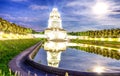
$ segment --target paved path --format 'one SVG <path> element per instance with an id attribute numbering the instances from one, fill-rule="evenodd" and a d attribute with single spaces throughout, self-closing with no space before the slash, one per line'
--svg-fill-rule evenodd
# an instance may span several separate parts
<path id="1" fill-rule="evenodd" d="M 45 72 L 38 70 L 26 64 L 25 61 L 26 58 L 33 50 L 38 44 L 35 45 L 27 49 L 12 59 L 9 63 L 10 64 L 8 64 L 10 69 L 14 72 L 16 72 L 16 71 L 20 73 L 20 76 L 55 76 L 55 75 L 45 73 Z M 36 74 L 37 75 L 35 75 L 35 74 Z"/>
<path id="2" fill-rule="evenodd" d="M 20 75 L 18 76 L 57 76 L 55 75 L 41 71 L 36 69 L 32 67 L 26 63 L 25 62 L 25 61 L 28 56 L 33 50 L 35 48 L 36 48 L 37 45 L 39 45 L 39 43 L 27 49 L 18 55 L 9 62 L 9 66 L 12 71 L 14 72 L 19 71 L 20 73 Z M 76 74 L 74 74 L 75 72 L 71 72 L 68 74 L 72 73 L 73 74 L 79 76 L 79 75 L 84 76 L 120 76 L 120 74 L 118 73 L 114 74 L 116 73 L 111 74 L 113 73 L 109 73 L 107 74 L 108 73 L 104 74 L 90 73 L 82 73 L 84 72 L 79 73 L 81 72 L 77 73 L 77 71 Z M 54 71 L 56 71 L 55 69 Z"/>

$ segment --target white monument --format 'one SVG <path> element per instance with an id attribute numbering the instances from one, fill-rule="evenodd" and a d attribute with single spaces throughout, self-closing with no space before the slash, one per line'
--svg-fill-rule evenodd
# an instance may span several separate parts
<path id="1" fill-rule="evenodd" d="M 51 13 L 50 14 L 48 22 L 48 27 L 45 31 L 45 35 L 46 35 L 48 40 L 66 40 L 67 34 L 67 33 L 62 27 L 62 22 L 61 18 L 60 13 L 59 13 L 57 8 L 53 8 Z"/>

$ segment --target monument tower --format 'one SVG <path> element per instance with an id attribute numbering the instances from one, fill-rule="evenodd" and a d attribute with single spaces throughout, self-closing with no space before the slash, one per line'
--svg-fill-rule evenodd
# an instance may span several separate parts
<path id="1" fill-rule="evenodd" d="M 49 16 L 48 25 L 47 29 L 45 31 L 45 35 L 46 35 L 48 40 L 65 40 L 67 35 L 67 33 L 62 27 L 62 22 L 61 18 L 60 13 L 59 13 L 57 8 L 53 8 L 52 11 Z"/>
<path id="2" fill-rule="evenodd" d="M 61 19 L 60 14 L 61 13 L 59 13 L 57 8 L 53 8 L 52 12 L 50 14 L 48 22 L 49 24 L 48 23 L 48 28 L 51 28 L 62 29 Z"/>

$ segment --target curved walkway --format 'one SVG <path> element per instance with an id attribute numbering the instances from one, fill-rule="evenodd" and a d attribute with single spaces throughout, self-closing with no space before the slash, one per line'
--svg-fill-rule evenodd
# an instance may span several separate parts
<path id="1" fill-rule="evenodd" d="M 19 76 L 45 76 L 49 75 L 50 76 L 55 76 L 52 74 L 48 74 L 42 71 L 36 69 L 26 64 L 25 61 L 27 57 L 37 46 L 41 44 L 40 42 L 35 45 L 27 49 L 15 57 L 10 61 L 8 65 L 10 69 L 14 72 L 16 73 L 14 74 L 17 74 Z"/>

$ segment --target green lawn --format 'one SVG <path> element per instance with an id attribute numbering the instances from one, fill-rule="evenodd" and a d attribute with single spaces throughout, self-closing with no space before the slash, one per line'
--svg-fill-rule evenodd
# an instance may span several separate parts
<path id="1" fill-rule="evenodd" d="M 6 73 L 5 76 L 10 76 L 9 73 L 9 71 L 8 64 L 10 60 L 21 52 L 33 45 L 40 41 L 40 40 L 44 40 L 42 39 L 21 39 L 17 40 L 0 40 L 0 72 L 2 69 L 2 72 Z"/>
<path id="2" fill-rule="evenodd" d="M 116 48 L 120 48 L 120 42 L 114 41 L 101 41 L 89 40 L 82 40 L 76 39 L 72 39 L 71 42 L 79 43 L 86 44 L 96 45 L 103 46 Z"/>

